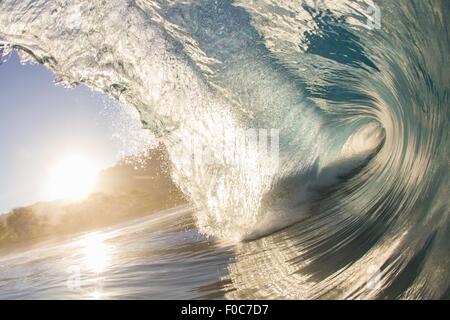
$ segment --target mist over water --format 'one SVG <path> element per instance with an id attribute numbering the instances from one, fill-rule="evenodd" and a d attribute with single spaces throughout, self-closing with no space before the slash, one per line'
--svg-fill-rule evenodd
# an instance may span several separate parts
<path id="1" fill-rule="evenodd" d="M 0 44 L 5 55 L 12 48 L 18 49 L 23 57 L 45 65 L 65 85 L 83 84 L 113 96 L 122 103 L 139 111 L 143 126 L 165 143 L 171 157 L 173 178 L 192 203 L 195 228 L 202 237 L 225 241 L 232 249 L 216 290 L 228 298 L 356 298 L 371 299 L 394 298 L 448 298 L 450 286 L 449 261 L 449 101 L 449 1 L 276 1 L 125 1 L 19 1 L 7 0 L 0 3 Z M 276 155 L 261 153 L 260 143 L 239 143 L 250 128 L 271 132 L 269 147 L 276 143 Z M 192 252 L 177 251 L 174 255 L 194 257 Z M 176 288 L 184 279 L 174 277 L 172 285 Z M 212 259 L 211 265 L 224 264 L 221 259 Z M 194 277 L 191 287 L 199 287 Z"/>

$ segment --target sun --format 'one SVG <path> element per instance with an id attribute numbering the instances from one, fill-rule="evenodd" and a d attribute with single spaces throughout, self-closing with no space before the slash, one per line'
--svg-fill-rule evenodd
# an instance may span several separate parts
<path id="1" fill-rule="evenodd" d="M 50 171 L 48 181 L 48 191 L 50 199 L 81 200 L 92 192 L 95 186 L 98 173 L 98 170 L 92 161 L 87 157 L 77 154 L 72 155 L 68 155 L 58 160 Z"/>

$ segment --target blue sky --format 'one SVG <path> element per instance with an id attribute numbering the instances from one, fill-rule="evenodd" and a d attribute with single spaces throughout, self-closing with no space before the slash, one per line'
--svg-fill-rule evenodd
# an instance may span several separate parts
<path id="1" fill-rule="evenodd" d="M 142 150 L 150 136 L 141 130 L 135 114 L 131 114 L 107 97 L 99 93 L 95 93 L 82 86 L 72 89 L 68 89 L 53 83 L 54 76 L 42 66 L 34 64 L 21 65 L 16 54 L 13 54 L 0 68 L 0 213 L 9 211 L 13 207 L 31 204 L 35 202 L 45 200 L 44 185 L 48 175 L 49 167 L 63 154 L 69 152 L 88 154 L 102 169 L 112 165 L 121 157 Z"/>

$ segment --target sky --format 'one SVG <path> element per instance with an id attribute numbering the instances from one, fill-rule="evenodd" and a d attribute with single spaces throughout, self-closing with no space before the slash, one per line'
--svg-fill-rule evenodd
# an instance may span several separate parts
<path id="1" fill-rule="evenodd" d="M 94 92 L 83 86 L 69 89 L 53 83 L 54 76 L 41 65 L 33 64 L 21 65 L 17 54 L 12 54 L 7 61 L 0 65 L 0 213 L 4 213 L 15 207 L 29 205 L 39 201 L 55 200 L 48 197 L 45 186 L 52 168 L 63 155 L 71 153 L 86 155 L 95 162 L 97 168 L 103 169 L 114 165 L 120 158 L 146 149 L 151 140 L 150 135 L 141 129 L 137 113 L 117 104 L 110 98 L 100 93 Z"/>

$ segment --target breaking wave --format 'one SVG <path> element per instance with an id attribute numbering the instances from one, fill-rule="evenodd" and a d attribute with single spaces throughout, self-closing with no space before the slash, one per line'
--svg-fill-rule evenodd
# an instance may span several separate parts
<path id="1" fill-rule="evenodd" d="M 390 1 L 274 1 L 140 0 L 88 1 L 4 0 L 0 2 L 0 51 L 5 58 L 12 48 L 20 52 L 22 60 L 41 63 L 54 72 L 57 81 L 71 87 L 80 83 L 113 96 L 123 104 L 139 111 L 143 126 L 166 145 L 171 157 L 173 178 L 197 209 L 195 218 L 200 231 L 208 235 L 236 242 L 236 257 L 229 267 L 230 298 L 448 298 L 450 294 L 449 145 L 450 98 L 449 93 L 449 2 L 444 0 Z"/>

